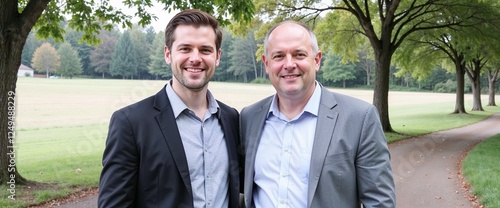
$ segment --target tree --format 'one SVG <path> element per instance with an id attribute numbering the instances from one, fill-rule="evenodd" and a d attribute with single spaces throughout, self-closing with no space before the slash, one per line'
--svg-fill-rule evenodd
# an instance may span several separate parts
<path id="1" fill-rule="evenodd" d="M 147 34 L 140 30 L 138 26 L 134 26 L 129 30 L 130 32 L 130 36 L 133 47 L 134 55 L 136 60 L 137 72 L 138 78 L 148 75 L 148 66 L 150 62 L 150 58 L 151 44 L 148 40 Z"/>
<path id="2" fill-rule="evenodd" d="M 59 24 L 66 16 L 70 16 L 68 23 L 69 27 L 83 32 L 82 40 L 85 40 L 92 44 L 96 44 L 100 41 L 94 36 L 103 28 L 110 30 L 118 23 L 123 27 L 130 27 L 132 18 L 117 10 L 116 5 L 111 5 L 108 0 L 98 1 L 60 0 L 0 0 L 0 104 L 0 184 L 4 184 L 14 178 L 17 184 L 22 184 L 27 181 L 16 171 L 16 164 L 9 164 L 8 153 L 14 149 L 8 147 L 15 144 L 15 138 L 9 137 L 13 132 L 9 122 L 9 102 L 14 99 L 17 79 L 17 72 L 21 62 L 21 53 L 31 30 L 35 27 L 39 37 L 53 37 L 57 40 L 62 40 L 64 31 Z M 179 1 L 167 0 L 157 0 L 165 4 L 166 11 L 181 10 L 189 8 L 197 8 L 215 15 L 220 22 L 227 25 L 230 21 L 227 16 L 236 21 L 250 21 L 254 13 L 254 7 L 251 0 L 222 0 L 218 1 L 198 0 Z M 139 19 L 139 25 L 147 25 L 151 23 L 151 19 L 156 17 L 147 12 L 152 5 L 151 0 L 145 1 L 122 1 L 126 6 L 137 9 L 135 14 Z"/>
<path id="3" fill-rule="evenodd" d="M 373 59 L 373 52 L 368 44 L 364 44 L 359 48 L 358 52 L 359 60 L 357 63 L 362 67 L 366 74 L 366 85 L 369 86 L 371 85 L 371 81 L 372 71 L 375 67 L 375 63 Z"/>
<path id="4" fill-rule="evenodd" d="M 150 60 L 151 60 L 148 67 L 148 72 L 156 77 L 154 78 L 157 79 L 160 77 L 163 78 L 170 78 L 172 75 L 171 67 L 165 62 L 164 48 L 165 44 L 164 34 L 160 31 L 155 37 L 155 38 L 152 45 L 150 54 Z"/>
<path id="5" fill-rule="evenodd" d="M 471 59 L 473 60 L 468 61 L 468 63 L 465 68 L 466 73 L 470 80 L 472 84 L 473 94 L 473 106 L 471 110 L 474 111 L 484 111 L 481 101 L 481 86 L 480 82 L 481 78 L 481 72 L 483 68 L 483 67 L 486 63 L 486 61 L 484 57 L 479 56 L 476 58 Z"/>
<path id="6" fill-rule="evenodd" d="M 60 56 L 56 49 L 52 47 L 50 43 L 44 43 L 39 47 L 35 50 L 32 61 L 32 67 L 37 71 L 46 73 L 46 77 L 49 78 L 49 76 L 50 72 L 54 72 L 55 71 L 59 68 L 61 63 L 60 60 Z"/>
<path id="7" fill-rule="evenodd" d="M 219 66 L 218 66 L 212 79 L 216 81 L 223 81 L 232 80 L 233 75 L 230 73 L 228 71 L 231 65 L 231 62 L 229 54 L 231 45 L 233 44 L 234 39 L 232 34 L 225 28 L 223 28 L 223 37 L 221 45 L 221 49 L 222 53 L 221 54 Z"/>
<path id="8" fill-rule="evenodd" d="M 466 113 L 464 101 L 465 74 L 465 70 L 466 57 L 463 50 L 463 46 L 461 41 L 457 41 L 459 34 L 455 34 L 451 35 L 445 31 L 436 31 L 433 33 L 425 31 L 426 32 L 415 33 L 414 36 L 417 39 L 409 38 L 408 42 L 402 45 L 400 52 L 395 58 L 402 70 L 397 73 L 410 73 L 421 80 L 425 79 L 430 74 L 430 70 L 438 68 L 441 65 L 449 71 L 455 71 L 456 91 L 455 108 L 453 113 L 458 114 Z"/>
<path id="9" fill-rule="evenodd" d="M 489 101 L 487 106 L 496 106 L 495 97 L 495 83 L 500 80 L 499 71 L 500 73 L 500 67 L 498 67 L 494 69 L 489 69 L 487 70 L 487 74 L 489 85 Z"/>
<path id="10" fill-rule="evenodd" d="M 360 37 L 365 38 L 369 41 L 374 53 L 376 63 L 375 74 L 373 103 L 378 111 L 384 132 L 392 132 L 393 130 L 390 124 L 388 102 L 389 82 L 392 58 L 396 50 L 409 35 L 418 31 L 431 30 L 442 28 L 458 28 L 462 26 L 464 21 L 474 18 L 482 11 L 476 10 L 476 2 L 467 0 L 418 0 L 410 1 L 390 0 L 380 1 L 364 0 L 355 1 L 351 0 L 333 1 L 332 5 L 326 6 L 318 1 L 301 1 L 297 0 L 285 1 L 277 0 L 269 1 L 259 0 L 255 3 L 258 11 L 263 11 L 262 18 L 273 19 L 280 19 L 291 18 L 316 23 L 322 12 L 336 10 L 326 15 L 325 20 L 320 22 L 318 34 L 318 38 L 326 45 L 321 48 L 332 48 L 337 53 L 345 52 L 344 57 L 352 57 L 349 48 L 355 48 L 352 44 L 361 44 Z M 338 21 L 338 18 L 355 21 Z"/>
<path id="11" fill-rule="evenodd" d="M 150 45 L 153 44 L 155 38 L 157 34 L 152 26 L 151 26 L 147 28 L 146 27 L 145 32 L 146 40 Z M 159 33 L 164 33 L 161 31 L 159 31 Z"/>
<path id="12" fill-rule="evenodd" d="M 59 53 L 61 58 L 60 61 L 61 65 L 60 66 L 56 72 L 62 76 L 67 76 L 71 79 L 73 76 L 82 74 L 83 71 L 82 66 L 81 59 L 78 54 L 76 50 L 68 43 L 64 42 L 66 43 L 61 44 L 58 50 L 58 54 Z"/>
<path id="13" fill-rule="evenodd" d="M 485 46 L 486 51 L 487 51 L 486 55 L 488 55 L 488 61 L 485 67 L 486 69 L 486 74 L 488 82 L 488 92 L 489 96 L 488 106 L 496 106 L 495 99 L 495 92 L 496 86 L 495 88 L 496 82 L 500 80 L 500 40 L 497 39 L 497 41 L 489 41 Z M 492 34 L 498 38 L 498 32 L 491 31 L 491 32 L 487 34 Z M 497 26 L 495 29 L 500 29 L 500 26 Z M 500 23 L 496 22 L 499 24 L 500 25 Z"/>
<path id="14" fill-rule="evenodd" d="M 36 37 L 34 32 L 30 32 L 30 33 L 23 48 L 22 55 L 22 59 L 21 63 L 27 66 L 30 66 L 31 68 L 31 63 L 33 56 L 34 52 L 42 43 L 38 41 Z"/>
<path id="15" fill-rule="evenodd" d="M 420 89 L 431 91 L 435 91 L 435 88 L 436 84 L 441 83 L 447 80 L 452 79 L 453 74 L 448 72 L 446 69 L 444 69 L 440 66 L 435 69 L 431 70 L 430 74 L 424 79 L 417 79 L 418 82 L 420 86 Z"/>
<path id="16" fill-rule="evenodd" d="M 109 74 L 109 70 L 110 66 L 111 58 L 116 42 L 118 35 L 117 33 L 111 33 L 105 30 L 103 30 L 98 36 L 102 43 L 97 46 L 97 48 L 90 53 L 91 66 L 92 66 L 95 72 L 102 74 L 102 78 L 105 79 L 105 74 Z"/>
<path id="17" fill-rule="evenodd" d="M 64 35 L 64 41 L 70 43 L 73 49 L 77 51 L 78 55 L 81 60 L 82 70 L 82 74 L 89 75 L 87 76 L 92 76 L 94 75 L 94 71 L 92 69 L 90 57 L 90 53 L 94 50 L 94 46 L 91 45 L 85 42 L 83 42 L 79 41 L 83 35 L 83 32 L 79 32 L 72 29 L 65 27 L 66 32 Z"/>
<path id="18" fill-rule="evenodd" d="M 256 55 L 257 45 L 253 34 L 253 30 L 251 30 L 243 37 L 239 36 L 234 39 L 233 43 L 230 47 L 230 51 L 229 54 L 231 62 L 231 65 L 227 72 L 233 72 L 233 75 L 242 77 L 244 82 L 248 82 L 248 73 L 253 72 L 254 74 L 254 78 L 258 78 L 258 71 Z"/>
<path id="19" fill-rule="evenodd" d="M 341 61 L 342 57 L 338 55 L 327 53 L 325 59 L 324 66 L 322 67 L 323 71 L 323 79 L 330 81 L 337 82 L 342 81 L 343 87 L 344 89 L 346 86 L 346 81 L 349 80 L 355 79 L 355 68 L 356 66 L 352 63 L 343 64 Z"/>
<path id="20" fill-rule="evenodd" d="M 133 76 L 137 74 L 138 70 L 138 64 L 136 50 L 134 45 L 132 42 L 129 31 L 125 31 L 120 37 L 117 42 L 113 51 L 112 57 L 110 65 L 110 74 L 113 76 L 122 76 L 123 80 L 126 77 L 131 77 L 133 80 Z"/>

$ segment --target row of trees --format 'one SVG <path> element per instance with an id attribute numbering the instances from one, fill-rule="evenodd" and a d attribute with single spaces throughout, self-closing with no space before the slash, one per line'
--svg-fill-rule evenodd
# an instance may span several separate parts
<path id="1" fill-rule="evenodd" d="M 22 63 L 33 68 L 49 77 L 50 73 L 70 78 L 76 75 L 83 75 L 89 77 L 151 79 L 171 79 L 171 70 L 164 60 L 163 46 L 164 42 L 164 35 L 162 31 L 155 33 L 154 29 L 150 27 L 145 29 L 136 26 L 122 32 L 118 30 L 109 31 L 103 30 L 98 36 L 103 42 L 97 46 L 77 42 L 81 35 L 70 28 L 66 28 L 65 42 L 59 43 L 51 39 L 47 40 L 39 39 L 32 33 L 24 47 L 22 57 Z M 265 81 L 266 75 L 262 63 L 257 57 L 258 49 L 263 40 L 255 40 L 254 30 L 250 30 L 246 35 L 236 35 L 224 29 L 224 37 L 222 46 L 223 54 L 220 65 L 217 70 L 213 80 L 237 82 Z M 325 86 L 346 87 L 373 86 L 373 78 L 375 74 L 375 61 L 370 53 L 370 47 L 357 49 L 357 61 L 343 61 L 343 57 L 329 51 L 325 51 L 321 70 L 317 77 Z M 423 90 L 441 92 L 452 92 L 456 91 L 456 85 L 449 84 L 456 81 L 453 73 L 448 73 L 442 68 L 431 70 L 432 76 L 419 79 L 393 66 L 391 72 L 390 82 L 394 89 L 402 87 L 406 90 Z M 472 92 L 470 84 L 465 88 L 465 92 Z M 483 81 L 487 82 L 487 76 L 483 75 Z M 483 87 L 483 92 L 487 92 L 488 87 Z M 58 49 L 54 49 L 52 45 Z"/>
<path id="2" fill-rule="evenodd" d="M 31 67 L 35 68 L 38 72 L 45 72 L 47 78 L 49 78 L 50 73 L 55 71 L 59 74 L 71 78 L 82 73 L 82 67 L 81 60 L 78 54 L 69 43 L 62 43 L 57 51 L 50 43 L 44 43 L 35 50 L 33 55 Z"/>

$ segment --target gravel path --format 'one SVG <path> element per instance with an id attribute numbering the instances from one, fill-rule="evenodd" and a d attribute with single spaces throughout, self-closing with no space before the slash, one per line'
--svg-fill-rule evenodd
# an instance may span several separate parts
<path id="1" fill-rule="evenodd" d="M 487 119 L 471 125 L 455 129 L 438 132 L 391 144 L 390 149 L 392 157 L 391 161 L 396 185 L 397 207 L 406 208 L 414 208 L 474 207 L 472 202 L 468 200 L 466 191 L 462 186 L 460 171 L 460 164 L 463 157 L 468 151 L 480 142 L 487 138 L 500 133 L 500 114 L 496 114 Z"/>
<path id="2" fill-rule="evenodd" d="M 56 207 L 63 208 L 93 208 L 97 207 L 97 194 L 96 194 L 94 195 L 93 195 L 78 199 L 79 200 L 69 202 Z"/>
<path id="3" fill-rule="evenodd" d="M 460 179 L 460 163 L 466 153 L 477 144 L 487 138 L 500 133 L 500 114 L 496 114 L 487 119 L 471 125 L 455 129 L 438 132 L 394 143 L 389 145 L 392 159 L 391 160 L 396 186 L 397 208 L 414 208 L 474 207 L 472 202 L 468 200 L 466 190 L 462 188 L 462 183 Z M 92 195 L 57 206 L 61 208 L 92 208 L 97 206 L 97 195 Z"/>

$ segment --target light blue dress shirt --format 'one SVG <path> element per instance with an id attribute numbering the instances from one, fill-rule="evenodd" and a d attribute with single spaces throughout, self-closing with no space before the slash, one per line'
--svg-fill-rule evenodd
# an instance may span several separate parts
<path id="1" fill-rule="evenodd" d="M 186 156 L 188 165 L 192 189 L 193 193 L 194 207 L 213 207 L 217 208 L 224 207 L 228 207 L 229 198 L 228 191 L 229 184 L 228 175 L 228 154 L 223 132 L 218 120 L 219 108 L 218 104 L 210 92 L 207 92 L 207 98 L 209 105 L 208 109 L 203 118 L 197 117 L 194 111 L 190 110 L 186 105 L 173 90 L 169 81 L 166 88 L 167 95 L 171 103 L 173 111 L 182 141 Z"/>
<path id="2" fill-rule="evenodd" d="M 254 180 L 255 186 L 253 194 L 254 205 L 258 208 L 299 208 L 307 206 L 308 184 L 310 161 L 314 138 L 321 95 L 321 89 L 316 82 L 316 86 L 313 94 L 301 113 L 291 120 L 281 113 L 278 108 L 278 101 L 277 95 L 275 95 L 270 107 L 256 155 L 255 162 L 255 173 Z"/>

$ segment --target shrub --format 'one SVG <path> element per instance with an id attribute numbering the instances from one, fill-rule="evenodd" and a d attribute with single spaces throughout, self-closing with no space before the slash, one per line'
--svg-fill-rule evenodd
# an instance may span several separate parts
<path id="1" fill-rule="evenodd" d="M 257 78 L 253 80 L 252 79 L 251 83 L 260 84 L 269 84 L 270 82 L 270 80 L 266 78 Z"/>

